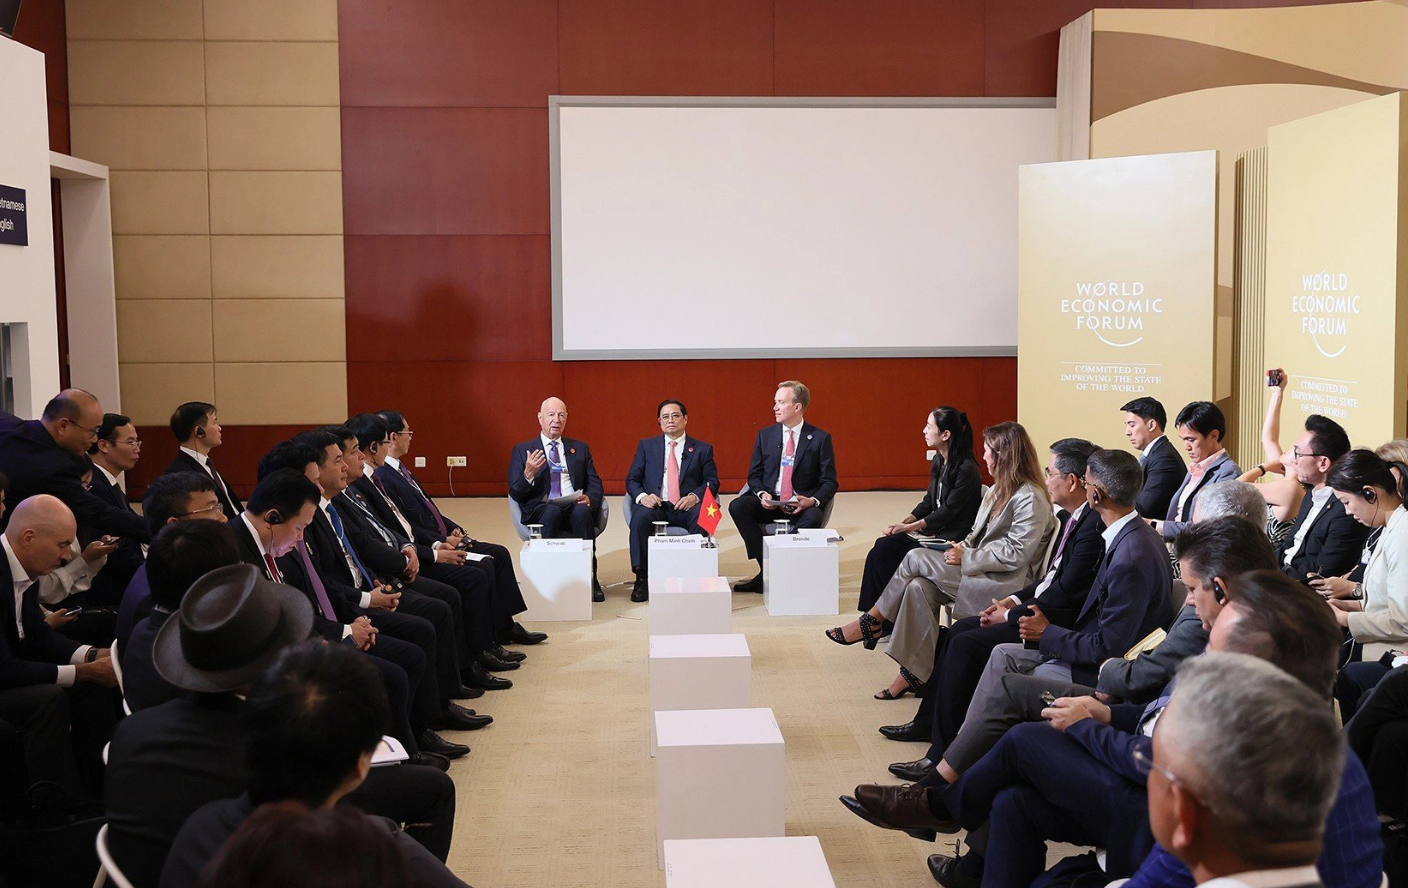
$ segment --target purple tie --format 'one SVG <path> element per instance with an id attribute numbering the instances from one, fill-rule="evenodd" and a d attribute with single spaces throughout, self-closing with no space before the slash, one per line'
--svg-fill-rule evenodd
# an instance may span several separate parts
<path id="1" fill-rule="evenodd" d="M 558 447 L 558 441 L 550 441 L 549 448 L 550 476 L 549 499 L 556 499 L 562 496 L 560 472 L 553 467 L 560 466 Z"/>
<path id="2" fill-rule="evenodd" d="M 447 527 L 441 514 L 429 497 L 425 494 L 403 463 L 400 467 L 401 473 L 421 497 L 429 508 L 435 520 L 439 535 L 442 540 L 447 537 Z"/>
<path id="3" fill-rule="evenodd" d="M 1073 515 L 1067 519 L 1062 538 L 1052 560 L 1053 565 L 1059 560 L 1077 522 L 1075 516 Z"/>
<path id="4" fill-rule="evenodd" d="M 296 546 L 304 569 L 314 590 L 321 611 L 325 618 L 333 622 L 339 622 L 323 584 L 312 563 L 304 540 L 299 539 Z"/>

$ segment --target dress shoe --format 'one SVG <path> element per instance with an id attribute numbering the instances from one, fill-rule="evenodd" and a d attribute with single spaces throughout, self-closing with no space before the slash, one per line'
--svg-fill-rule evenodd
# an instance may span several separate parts
<path id="1" fill-rule="evenodd" d="M 981 878 L 966 872 L 963 863 L 964 858 L 952 857 L 945 855 L 935 854 L 928 857 L 927 864 L 932 877 L 937 883 L 945 888 L 981 888 Z"/>
<path id="2" fill-rule="evenodd" d="M 456 743 L 446 740 L 433 730 L 427 728 L 417 739 L 417 743 L 423 752 L 429 752 L 450 759 L 455 759 L 470 753 L 470 748 L 465 745 Z"/>
<path id="3" fill-rule="evenodd" d="M 849 801 L 844 796 L 842 802 L 859 816 L 878 826 L 903 831 L 916 838 L 933 842 L 938 832 L 949 834 L 958 832 L 961 828 L 957 821 L 940 819 L 931 812 L 928 802 L 928 787 L 911 784 L 899 786 L 874 784 L 864 784 L 856 787 L 854 795 Z"/>
<path id="4" fill-rule="evenodd" d="M 592 584 L 592 601 L 595 603 L 601 603 L 606 600 L 603 589 L 597 581 L 595 577 L 593 577 Z"/>
<path id="5" fill-rule="evenodd" d="M 763 590 L 763 580 L 761 571 L 750 579 L 736 583 L 733 587 L 734 591 L 741 592 L 750 592 L 761 593 Z"/>
<path id="6" fill-rule="evenodd" d="M 475 699 L 483 696 L 484 691 L 481 688 L 471 687 L 461 684 L 459 687 L 451 691 L 449 695 L 451 699 L 456 700 Z"/>
<path id="7" fill-rule="evenodd" d="M 918 783 L 935 770 L 936 763 L 925 757 L 914 761 L 894 763 L 890 765 L 888 769 L 890 773 L 910 783 Z"/>
<path id="8" fill-rule="evenodd" d="M 502 644 L 511 644 L 534 645 L 543 642 L 549 637 L 546 633 L 528 630 L 518 622 L 514 622 L 506 629 L 500 631 L 497 636 L 497 640 Z"/>
<path id="9" fill-rule="evenodd" d="M 501 660 L 490 651 L 486 650 L 479 653 L 476 657 L 476 663 L 491 672 L 502 672 L 516 670 L 520 668 L 519 662 L 508 662 Z"/>
<path id="10" fill-rule="evenodd" d="M 637 603 L 646 602 L 648 599 L 648 579 L 643 575 L 638 575 L 635 580 L 631 595 L 631 601 Z"/>
<path id="11" fill-rule="evenodd" d="M 501 644 L 497 644 L 488 650 L 492 655 L 503 662 L 516 663 L 524 661 L 528 658 L 524 653 L 507 649 Z"/>
<path id="12" fill-rule="evenodd" d="M 470 686 L 485 690 L 503 690 L 513 687 L 510 680 L 494 676 L 479 663 L 475 662 L 469 667 L 468 674 L 462 676 Z"/>
<path id="13" fill-rule="evenodd" d="M 449 765 L 449 759 L 445 756 L 434 753 L 421 751 L 411 754 L 408 760 L 408 764 L 420 765 L 434 767 L 442 771 L 448 771 Z"/>
<path id="14" fill-rule="evenodd" d="M 448 730 L 467 731 L 476 730 L 486 727 L 493 722 L 492 716 L 484 715 L 479 715 L 472 710 L 467 709 L 451 702 L 434 723 L 434 727 L 439 730 Z"/>
<path id="15" fill-rule="evenodd" d="M 918 741 L 930 739 L 930 732 L 927 726 L 923 726 L 912 720 L 906 724 L 881 726 L 878 731 L 888 739 L 899 741 Z"/>

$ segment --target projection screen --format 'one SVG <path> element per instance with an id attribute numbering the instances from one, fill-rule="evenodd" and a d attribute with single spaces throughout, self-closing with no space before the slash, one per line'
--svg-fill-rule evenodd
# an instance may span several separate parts
<path id="1" fill-rule="evenodd" d="M 1016 354 L 1018 166 L 1056 160 L 1057 128 L 1054 101 L 1045 99 L 735 99 L 550 97 L 554 356 L 555 360 L 986 355 Z"/>

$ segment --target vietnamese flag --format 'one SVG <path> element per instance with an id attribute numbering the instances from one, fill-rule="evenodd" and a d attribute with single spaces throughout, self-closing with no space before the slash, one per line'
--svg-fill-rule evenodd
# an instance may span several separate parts
<path id="1" fill-rule="evenodd" d="M 722 510 L 712 490 L 706 486 L 697 523 L 708 535 L 713 536 L 722 518 Z"/>

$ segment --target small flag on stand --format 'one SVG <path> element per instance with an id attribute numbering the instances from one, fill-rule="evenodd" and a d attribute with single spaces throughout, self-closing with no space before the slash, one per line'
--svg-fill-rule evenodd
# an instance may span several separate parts
<path id="1" fill-rule="evenodd" d="M 701 529 L 712 537 L 722 519 L 722 510 L 712 490 L 706 486 L 705 492 L 702 500 L 698 523 Z"/>

